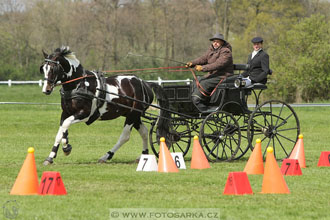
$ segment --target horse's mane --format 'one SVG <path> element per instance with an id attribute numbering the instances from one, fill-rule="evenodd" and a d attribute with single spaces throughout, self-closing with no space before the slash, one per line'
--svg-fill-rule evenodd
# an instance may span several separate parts
<path id="1" fill-rule="evenodd" d="M 60 56 L 64 57 L 69 63 L 70 65 L 70 71 L 68 72 L 67 73 L 68 76 L 71 77 L 73 69 L 75 72 L 76 70 L 76 68 L 80 65 L 80 61 L 76 58 L 75 54 L 70 50 L 69 46 L 63 46 L 60 48 L 55 49 L 54 53 L 55 53 Z"/>
<path id="2" fill-rule="evenodd" d="M 60 48 L 55 49 L 54 53 L 56 53 L 61 56 L 62 56 L 71 60 L 77 60 L 79 63 L 79 61 L 76 57 L 74 53 L 74 52 L 71 51 L 69 46 L 63 46 Z"/>

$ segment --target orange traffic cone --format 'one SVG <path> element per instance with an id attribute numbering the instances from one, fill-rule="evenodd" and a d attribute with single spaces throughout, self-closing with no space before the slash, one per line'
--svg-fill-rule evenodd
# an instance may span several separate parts
<path id="1" fill-rule="evenodd" d="M 248 161 L 244 169 L 244 173 L 245 172 L 248 174 L 263 174 L 264 172 L 263 160 L 261 146 L 261 140 L 257 138 L 255 147 L 251 155 L 250 156 Z"/>
<path id="2" fill-rule="evenodd" d="M 199 142 L 198 136 L 194 136 L 193 148 L 192 155 L 191 164 L 190 168 L 193 169 L 205 169 L 210 168 L 210 166 L 207 158 L 206 157 L 204 152 Z"/>
<path id="3" fill-rule="evenodd" d="M 290 193 L 290 192 L 286 183 L 279 167 L 273 154 L 273 150 L 272 146 L 267 148 L 267 153 L 265 167 L 263 180 L 262 187 L 262 192 L 260 193 Z"/>
<path id="4" fill-rule="evenodd" d="M 159 157 L 158 168 L 158 172 L 179 172 L 179 171 L 169 151 L 167 145 L 166 147 L 165 138 L 163 137 L 161 138 L 160 139 L 160 146 Z"/>
<path id="5" fill-rule="evenodd" d="M 38 190 L 38 178 L 35 161 L 34 153 L 34 149 L 35 148 L 32 147 L 28 148 L 28 154 L 23 164 L 14 184 L 11 190 L 10 194 L 15 195 L 32 195 L 37 194 Z"/>
<path id="6" fill-rule="evenodd" d="M 289 157 L 289 159 L 298 159 L 300 167 L 302 168 L 306 168 L 305 158 L 304 147 L 303 140 L 303 136 L 301 133 L 298 137 L 298 141 L 297 141 L 295 146 Z"/>

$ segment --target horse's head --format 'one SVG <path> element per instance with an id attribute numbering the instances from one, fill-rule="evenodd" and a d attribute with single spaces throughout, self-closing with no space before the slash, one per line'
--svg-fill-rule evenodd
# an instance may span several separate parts
<path id="1" fill-rule="evenodd" d="M 79 60 L 75 56 L 70 50 L 69 47 L 62 46 L 61 48 L 57 48 L 53 53 L 49 55 L 43 51 L 42 51 L 45 59 L 43 63 L 40 67 L 40 73 L 44 75 L 44 82 L 42 92 L 47 95 L 51 94 L 52 91 L 58 81 L 64 81 L 70 78 L 80 64 Z"/>

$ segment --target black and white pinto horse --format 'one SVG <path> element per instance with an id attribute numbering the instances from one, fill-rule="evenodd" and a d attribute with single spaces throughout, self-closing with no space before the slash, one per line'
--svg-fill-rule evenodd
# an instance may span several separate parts
<path id="1" fill-rule="evenodd" d="M 133 75 L 128 75 L 104 77 L 101 73 L 92 71 L 85 70 L 76 57 L 69 48 L 64 46 L 55 50 L 52 54 L 48 55 L 43 51 L 44 57 L 44 61 L 40 68 L 40 72 L 45 76 L 42 92 L 47 95 L 51 94 L 55 86 L 60 84 L 62 87 L 60 91 L 61 95 L 61 104 L 62 110 L 59 129 L 55 139 L 55 142 L 49 155 L 44 162 L 44 165 L 52 164 L 57 155 L 58 149 L 61 143 L 64 154 L 68 156 L 71 152 L 72 148 L 68 141 L 68 130 L 71 124 L 80 122 L 84 122 L 88 125 L 98 119 L 103 120 L 111 120 L 121 116 L 126 117 L 123 130 L 121 135 L 115 146 L 98 160 L 101 164 L 111 159 L 116 151 L 125 143 L 129 140 L 131 131 L 133 127 L 137 130 L 142 138 L 142 154 L 148 154 L 148 128 L 141 122 L 141 117 L 152 102 L 154 97 L 154 92 L 161 107 L 166 107 L 168 103 L 166 96 L 160 86 L 154 83 L 148 83 Z M 159 136 L 165 136 L 168 129 L 168 124 L 166 118 L 168 113 L 161 110 L 158 124 Z"/>

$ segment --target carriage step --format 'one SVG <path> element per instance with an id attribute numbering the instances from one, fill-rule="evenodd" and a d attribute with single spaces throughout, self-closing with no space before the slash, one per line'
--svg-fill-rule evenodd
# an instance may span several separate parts
<path id="1" fill-rule="evenodd" d="M 200 112 L 204 113 L 211 113 L 216 111 L 220 108 L 217 106 L 213 106 L 211 107 L 207 107 L 209 108 L 203 111 Z"/>

